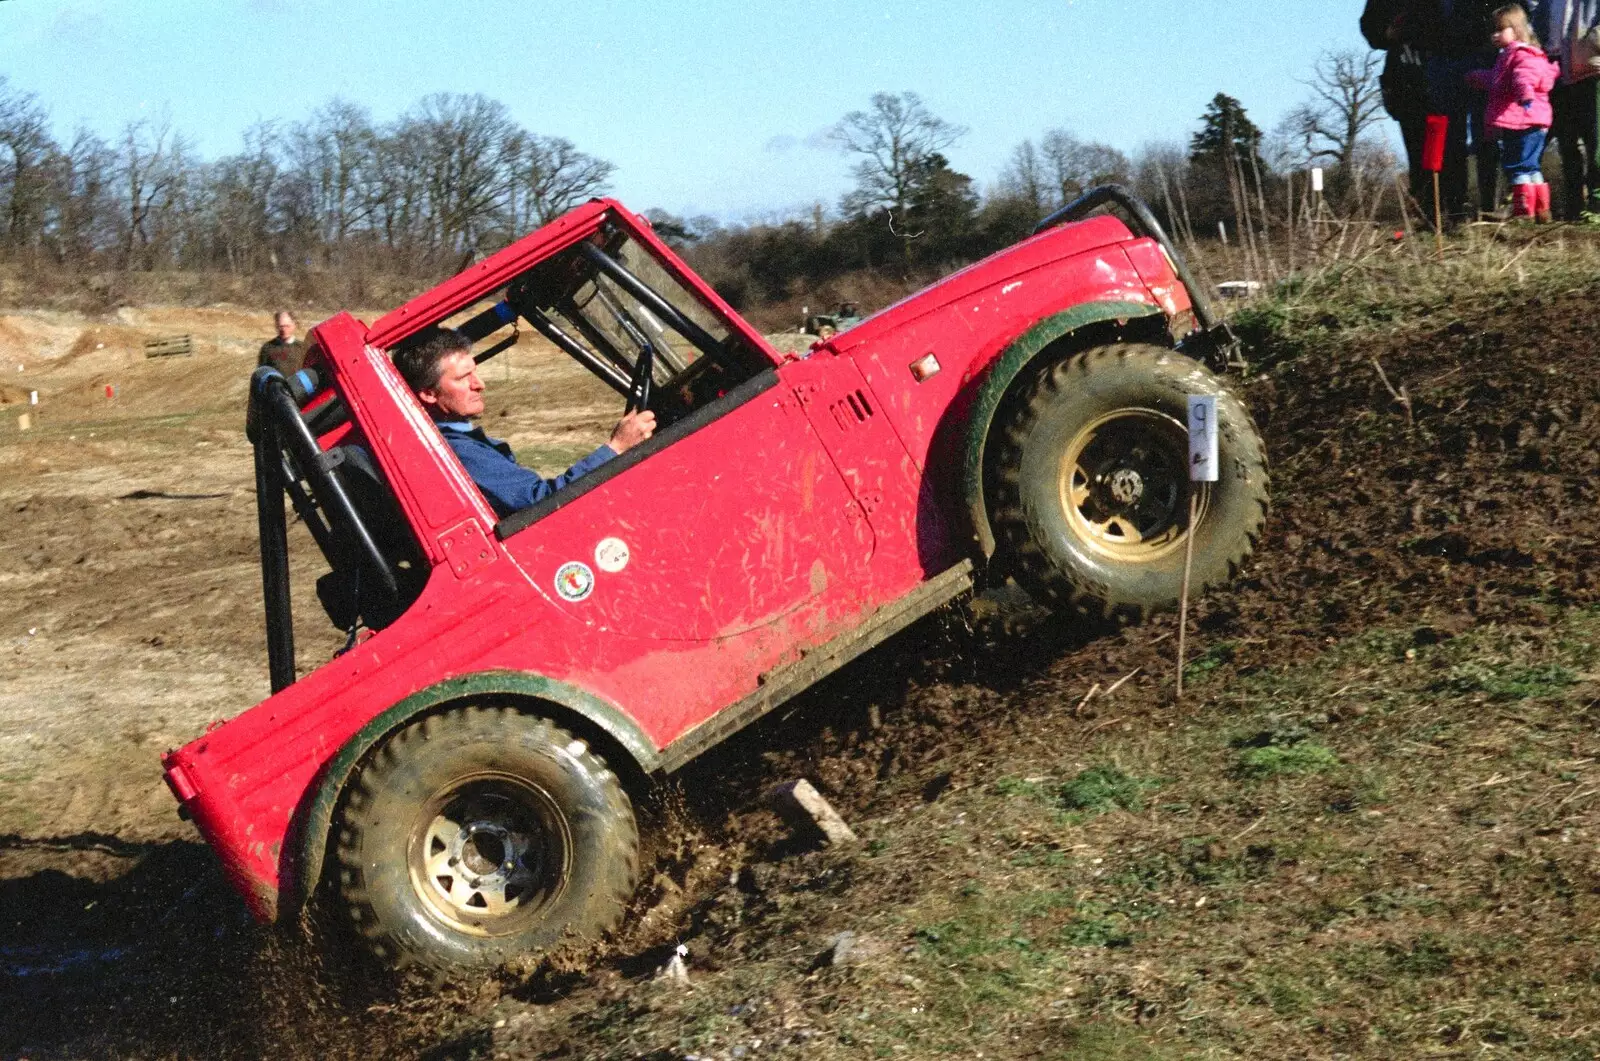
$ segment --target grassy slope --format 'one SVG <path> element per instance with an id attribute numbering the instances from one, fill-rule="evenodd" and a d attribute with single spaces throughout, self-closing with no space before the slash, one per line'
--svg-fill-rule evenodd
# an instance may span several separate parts
<path id="1" fill-rule="evenodd" d="M 859 849 L 785 855 L 747 791 L 734 793 L 720 857 L 684 875 L 683 911 L 664 929 L 631 936 L 634 957 L 568 980 L 547 969 L 471 1014 L 440 1056 L 1174 1057 L 1507 1055 L 1588 1058 L 1600 1049 L 1595 804 L 1600 792 L 1596 722 L 1600 609 L 1571 586 L 1573 564 L 1526 564 L 1513 609 L 1461 605 L 1502 573 L 1421 574 L 1365 613 L 1343 583 L 1387 579 L 1361 563 L 1318 570 L 1325 593 L 1273 603 L 1290 614 L 1350 599 L 1286 634 L 1273 607 L 1262 607 L 1302 566 L 1281 528 L 1266 542 L 1261 584 L 1201 607 L 1201 654 L 1188 667 L 1193 693 L 1181 706 L 1150 672 L 1171 666 L 1170 618 L 1110 637 L 1014 677 L 1002 662 L 1062 648 L 1052 635 L 1006 633 L 996 625 L 909 646 L 932 663 L 893 662 L 910 691 L 879 733 L 870 690 L 818 711 L 830 725 L 810 751 L 768 753 L 773 769 L 820 777 L 864 837 Z M 1275 489 L 1296 533 L 1308 533 L 1304 511 L 1327 503 L 1292 428 L 1314 413 L 1280 397 L 1286 387 L 1332 392 L 1369 354 L 1433 346 L 1444 359 L 1471 354 L 1475 336 L 1536 294 L 1564 291 L 1582 305 L 1593 295 L 1591 248 L 1542 244 L 1461 246 L 1442 264 L 1379 258 L 1326 274 L 1247 314 L 1278 472 Z M 1349 461 L 1401 468 L 1398 452 L 1449 457 L 1448 396 L 1412 383 L 1415 423 L 1378 392 L 1376 374 L 1360 386 L 1371 411 L 1340 414 Z M 676 938 L 689 946 L 691 990 L 650 982 L 647 971 Z M 1524 487 L 1520 450 L 1508 449 L 1487 489 L 1510 503 Z M 1114 695 L 1077 704 L 1095 680 L 1107 685 L 1135 665 L 1145 669 Z M 857 935 L 843 965 L 820 959 L 840 931 Z M 1430 540 L 1429 516 L 1395 546 Z M 1390 365 L 1397 388 L 1412 366 Z M 1471 516 L 1441 514 L 1445 528 Z"/>

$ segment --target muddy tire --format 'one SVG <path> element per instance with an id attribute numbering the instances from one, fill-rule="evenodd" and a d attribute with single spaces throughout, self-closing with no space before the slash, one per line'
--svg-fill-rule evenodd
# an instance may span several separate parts
<path id="1" fill-rule="evenodd" d="M 395 733 L 376 750 L 349 788 L 340 813 L 337 837 L 339 894 L 357 933 L 384 965 L 400 969 L 414 962 L 446 974 L 491 971 L 513 957 L 544 951 L 565 938 L 594 939 L 615 926 L 636 886 L 639 838 L 631 803 L 617 778 L 585 743 L 546 720 L 508 708 L 462 707 L 424 718 Z"/>
<path id="2" fill-rule="evenodd" d="M 1228 579 L 1253 548 L 1263 525 L 1268 504 L 1268 479 L 1263 443 L 1243 404 L 1217 375 L 1172 350 L 1139 344 L 1116 344 L 1088 350 L 1045 371 L 996 432 L 989 478 L 994 532 L 1024 589 L 1051 606 L 1085 614 L 1141 616 L 1176 604 L 1180 597 L 1188 523 L 1187 394 L 1215 394 L 1219 429 L 1219 482 L 1199 485 L 1191 592 Z"/>

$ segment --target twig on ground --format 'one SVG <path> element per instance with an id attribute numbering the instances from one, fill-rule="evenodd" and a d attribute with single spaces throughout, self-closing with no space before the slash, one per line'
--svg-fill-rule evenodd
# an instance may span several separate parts
<path id="1" fill-rule="evenodd" d="M 1113 693 L 1124 684 L 1139 673 L 1143 667 L 1137 667 L 1128 674 L 1114 683 L 1104 691 L 1103 696 L 1108 696 Z"/>
<path id="2" fill-rule="evenodd" d="M 1535 239 L 1526 244 L 1518 251 L 1497 270 L 1497 275 L 1503 274 L 1513 266 L 1534 247 L 1538 245 L 1539 241 Z"/>
<path id="3" fill-rule="evenodd" d="M 1395 401 L 1404 407 L 1406 415 L 1408 429 L 1414 427 L 1413 404 L 1405 386 L 1403 383 L 1398 391 L 1393 387 L 1377 358 L 1374 357 L 1370 359 L 1383 385 Z"/>
<path id="4" fill-rule="evenodd" d="M 1099 691 L 1101 687 L 1099 682 L 1095 682 L 1073 710 L 1074 716 L 1081 716 L 1083 710 L 1089 702 Z"/>
<path id="5" fill-rule="evenodd" d="M 1261 815 L 1248 826 L 1244 829 L 1230 838 L 1227 842 L 1230 845 L 1235 843 L 1259 827 L 1266 819 L 1266 815 Z"/>

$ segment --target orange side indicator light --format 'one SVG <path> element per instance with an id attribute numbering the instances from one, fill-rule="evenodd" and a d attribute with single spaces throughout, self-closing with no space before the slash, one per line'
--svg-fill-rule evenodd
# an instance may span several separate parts
<path id="1" fill-rule="evenodd" d="M 936 374 L 941 367 L 934 353 L 930 352 L 911 362 L 909 367 L 912 375 L 916 382 L 920 383 Z"/>

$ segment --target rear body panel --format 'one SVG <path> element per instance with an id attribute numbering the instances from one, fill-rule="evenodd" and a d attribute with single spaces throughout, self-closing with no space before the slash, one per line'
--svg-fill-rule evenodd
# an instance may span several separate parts
<path id="1" fill-rule="evenodd" d="M 885 310 L 802 358 L 785 360 L 619 204 L 601 201 L 579 209 L 367 327 L 341 313 L 313 332 L 358 430 L 382 468 L 432 570 L 420 597 L 392 624 L 250 710 L 165 757 L 168 778 L 258 917 L 273 918 L 301 868 L 312 805 L 327 801 L 329 764 L 372 721 L 402 702 L 475 675 L 521 675 L 555 690 L 614 735 L 646 771 L 680 765 L 731 706 L 759 704 L 763 683 L 778 675 L 817 677 L 795 667 L 817 646 L 839 646 L 854 629 L 898 630 L 906 605 L 935 580 L 958 591 L 977 554 L 962 491 L 959 440 L 981 384 L 1001 354 L 1039 320 L 1086 302 L 1135 307 L 1170 317 L 1188 306 L 1170 271 L 1152 276 L 1161 255 L 1112 218 L 1099 218 L 1039 235 Z M 773 366 L 718 402 L 710 419 L 631 452 L 564 494 L 531 524 L 499 537 L 493 514 L 383 353 L 406 336 L 490 295 L 532 264 L 591 235 L 603 221 L 625 225 L 727 319 L 732 329 Z M 940 369 L 918 383 L 909 366 L 930 353 Z M 501 687 L 487 679 L 469 687 L 480 695 Z"/>

